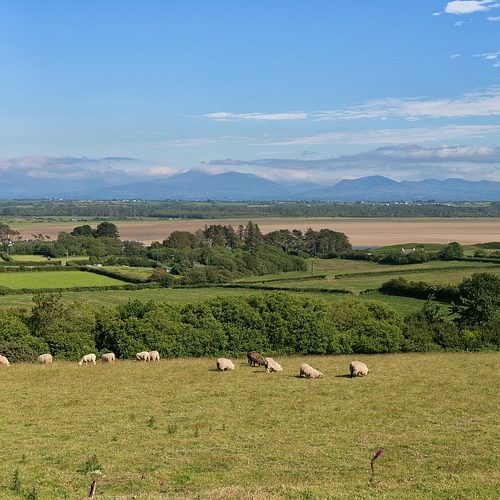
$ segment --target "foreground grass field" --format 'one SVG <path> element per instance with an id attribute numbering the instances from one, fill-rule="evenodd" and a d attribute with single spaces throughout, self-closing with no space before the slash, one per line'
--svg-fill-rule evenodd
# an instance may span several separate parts
<path id="1" fill-rule="evenodd" d="M 17 498 L 35 490 L 39 498 L 85 498 L 90 484 L 92 468 L 99 467 L 105 476 L 97 481 L 98 498 L 345 498 L 499 498 L 500 467 L 497 386 L 500 357 L 498 353 L 439 354 L 362 356 L 371 369 L 369 377 L 351 380 L 345 376 L 351 356 L 276 358 L 284 365 L 284 373 L 268 374 L 238 359 L 234 373 L 214 372 L 214 359 L 170 360 L 151 365 L 119 360 L 115 366 L 78 367 L 76 363 L 55 362 L 54 366 L 18 365 L 0 369 L 3 403 L 0 407 L 2 458 L 0 462 L 0 489 L 3 498 Z M 298 367 L 304 360 L 325 372 L 324 380 L 297 379 Z M 375 482 L 370 484 L 370 459 L 377 448 L 382 448 L 385 454 L 377 460 Z"/>
<path id="2" fill-rule="evenodd" d="M 116 285 L 124 285 L 124 282 L 108 277 L 88 272 L 76 271 L 67 271 L 63 272 L 22 272 L 0 273 L 0 286 L 15 289 L 29 288 L 33 289 L 38 288 L 57 288 L 86 287 Z"/>

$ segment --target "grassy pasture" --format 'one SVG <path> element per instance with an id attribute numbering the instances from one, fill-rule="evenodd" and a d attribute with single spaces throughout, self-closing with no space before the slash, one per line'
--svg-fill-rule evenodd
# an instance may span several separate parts
<path id="1" fill-rule="evenodd" d="M 489 272 L 500 275 L 500 265 L 492 263 L 457 261 L 433 261 L 419 264 L 399 265 L 383 265 L 372 262 L 337 259 L 315 259 L 314 262 L 309 262 L 309 271 L 300 273 L 296 272 L 262 276 L 240 281 L 260 283 L 271 286 L 292 289 L 297 287 L 346 289 L 354 292 L 358 292 L 369 289 L 375 289 L 388 280 L 402 276 L 410 281 L 423 281 L 433 284 L 441 284 L 445 283 L 458 284 L 465 278 L 477 272 Z M 325 279 L 313 278 L 321 274 L 326 275 Z M 300 282 L 289 278 L 301 278 Z"/>
<path id="2" fill-rule="evenodd" d="M 12 260 L 13 261 L 17 263 L 18 262 L 47 262 L 47 257 L 42 255 L 12 255 L 10 256 Z M 56 259 L 54 260 L 58 260 L 60 259 Z"/>
<path id="3" fill-rule="evenodd" d="M 47 257 L 40 255 L 17 255 L 11 255 L 12 263 L 35 262 L 47 262 Z M 76 261 L 88 261 L 89 257 L 87 256 L 71 256 L 67 257 L 60 257 L 52 259 L 56 261 L 61 261 L 62 265 L 66 265 L 66 262 Z"/>
<path id="4" fill-rule="evenodd" d="M 109 271 L 131 278 L 138 279 L 146 281 L 151 275 L 154 269 L 150 267 L 141 267 L 119 266 L 104 266 L 103 269 Z"/>
<path id="5" fill-rule="evenodd" d="M 16 499 L 35 488 L 39 498 L 85 498 L 91 479 L 90 473 L 78 471 L 94 454 L 106 477 L 98 481 L 98 498 L 250 498 L 255 499 L 310 498 L 498 498 L 500 475 L 499 435 L 496 380 L 500 374 L 498 353 L 448 353 L 362 356 L 370 368 L 370 376 L 352 380 L 346 377 L 350 356 L 275 358 L 284 365 L 284 373 L 268 374 L 238 359 L 234 373 L 217 373 L 213 359 L 170 360 L 151 365 L 119 360 L 115 366 L 78 367 L 76 363 L 56 362 L 52 367 L 24 364 L 1 368 L 2 399 L 9 404 L 0 404 L 0 422 L 2 426 L 2 459 L 0 463 L 0 487 L 3 499 Z M 307 362 L 325 372 L 325 379 L 309 380 L 296 378 L 301 362 Z M 379 446 L 385 454 L 377 460 L 375 482 L 370 484 L 370 458 Z M 10 490 L 17 470 L 20 495 Z"/>
<path id="6" fill-rule="evenodd" d="M 182 304 L 202 301 L 217 297 L 223 297 L 246 296 L 259 293 L 266 293 L 266 291 L 238 288 L 213 287 L 209 288 L 163 289 L 121 290 L 64 292 L 61 299 L 65 302 L 73 302 L 77 301 L 95 307 L 107 307 L 125 304 L 131 299 L 146 301 L 150 300 Z M 377 292 L 371 292 L 359 296 L 364 300 L 378 300 L 390 305 L 403 315 L 421 309 L 425 301 L 412 298 L 383 295 Z M 0 296 L 0 309 L 13 308 L 21 308 L 30 309 L 33 305 L 31 293 L 30 294 Z M 316 293 L 294 292 L 304 296 L 316 297 L 331 303 L 344 299 L 345 295 L 316 292 Z"/>
<path id="7" fill-rule="evenodd" d="M 57 288 L 86 287 L 116 285 L 123 285 L 124 282 L 105 276 L 99 275 L 92 273 L 79 271 L 53 272 L 48 271 L 40 272 L 32 271 L 34 272 L 22 272 L 0 273 L 0 286 L 13 289 L 32 288 Z"/>
<path id="8" fill-rule="evenodd" d="M 423 281 L 432 284 L 459 284 L 465 278 L 469 277 L 473 274 L 481 271 L 482 269 L 474 268 L 459 270 L 438 270 L 407 274 L 401 274 L 401 276 L 410 281 Z M 358 290 L 374 289 L 379 287 L 383 283 L 393 278 L 400 276 L 396 273 L 393 275 L 382 275 L 372 276 L 368 275 L 352 277 L 345 276 L 331 281 L 330 285 L 337 288 L 345 288 L 353 291 Z M 500 276 L 500 267 L 486 269 L 488 272 Z"/>
<path id="9" fill-rule="evenodd" d="M 406 274 L 409 271 L 420 271 L 424 272 L 434 270 L 444 271 L 458 269 L 472 269 L 476 272 L 487 272 L 491 269 L 495 268 L 500 268 L 500 264 L 476 261 L 431 261 L 422 263 L 398 265 L 385 265 L 374 262 L 359 260 L 337 259 L 307 259 L 308 271 L 298 271 L 243 278 L 238 281 L 249 282 L 258 282 L 283 278 L 291 278 L 295 277 L 300 278 L 311 276 L 326 274 L 330 277 L 337 275 L 343 275 L 365 273 L 381 273 L 394 274 L 398 275 L 401 271 Z"/>

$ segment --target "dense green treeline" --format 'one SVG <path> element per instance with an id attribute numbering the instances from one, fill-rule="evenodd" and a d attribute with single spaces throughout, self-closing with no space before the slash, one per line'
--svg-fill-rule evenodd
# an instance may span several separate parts
<path id="1" fill-rule="evenodd" d="M 258 225 L 250 221 L 235 228 L 230 225 L 210 225 L 193 233 L 186 231 L 174 231 L 164 240 L 147 246 L 135 241 L 121 241 L 116 226 L 108 222 L 101 222 L 94 231 L 89 225 L 76 226 L 70 233 L 61 232 L 55 241 L 47 241 L 42 238 L 35 241 L 11 241 L 14 236 L 8 225 L 4 225 L 4 245 L 0 245 L 2 265 L 10 264 L 14 255 L 43 255 L 49 258 L 59 258 L 67 256 L 87 256 L 91 264 L 120 265 L 155 268 L 150 278 L 169 286 L 174 280 L 173 275 L 182 276 L 181 283 L 186 285 L 226 282 L 239 277 L 291 271 L 305 271 L 307 267 L 304 257 L 313 256 L 328 258 L 351 252 L 352 248 L 345 234 L 327 229 L 316 231 L 310 229 L 305 232 L 284 230 L 276 231 L 263 236 Z"/>
<path id="2" fill-rule="evenodd" d="M 500 217 L 500 203 L 420 203 L 405 204 L 368 203 L 362 202 L 352 203 L 296 202 L 252 203 L 230 202 L 139 201 L 78 201 L 32 200 L 25 201 L 3 200 L 0 204 L 0 216 L 13 217 L 76 217 L 113 218 L 137 218 L 144 217 L 167 218 L 193 218 L 198 219 L 221 218 L 288 217 L 367 217 L 371 218 L 382 217 Z"/>
<path id="3" fill-rule="evenodd" d="M 281 292 L 274 292 L 246 297 L 219 298 L 185 305 L 151 302 L 129 301 L 126 305 L 95 310 L 78 303 L 64 304 L 58 294 L 41 294 L 34 297 L 34 306 L 31 311 L 9 310 L 0 312 L 0 354 L 6 355 L 12 362 L 34 360 L 39 353 L 50 352 L 58 359 L 76 359 L 89 352 L 113 351 L 119 358 L 132 358 L 138 351 L 158 349 L 163 357 L 234 355 L 256 350 L 271 354 L 311 354 L 378 353 L 412 351 L 499 349 L 500 343 L 500 321 L 498 316 L 488 317 L 482 322 L 465 315 L 468 320 L 463 323 L 446 318 L 439 307 L 429 300 L 421 311 L 404 317 L 385 304 L 374 301 L 365 301 L 352 297 L 330 304 L 320 299 L 303 297 Z"/>

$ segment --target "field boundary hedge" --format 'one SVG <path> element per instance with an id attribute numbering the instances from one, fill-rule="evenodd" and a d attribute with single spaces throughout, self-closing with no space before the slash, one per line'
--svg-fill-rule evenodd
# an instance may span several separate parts
<path id="1" fill-rule="evenodd" d="M 337 288 L 326 288 L 304 287 L 297 287 L 291 288 L 275 286 L 270 286 L 255 284 L 248 284 L 233 283 L 221 285 L 224 288 L 239 288 L 257 290 L 280 291 L 289 292 L 299 292 L 322 293 L 345 294 L 354 294 L 350 290 Z"/>
<path id="2" fill-rule="evenodd" d="M 320 275 L 295 277 L 274 278 L 266 280 L 265 279 L 256 281 L 245 281 L 243 280 L 236 283 L 240 284 L 245 284 L 264 283 L 281 282 L 298 281 L 321 280 L 326 279 L 327 274 L 322 274 Z"/>
<path id="3" fill-rule="evenodd" d="M 432 285 L 425 282 L 420 282 L 408 281 L 403 278 L 396 278 L 382 284 L 378 289 L 382 294 L 396 296 L 411 297 L 421 299 L 428 299 L 432 297 L 439 301 L 446 302 L 453 302 L 459 299 L 460 294 L 457 286 L 451 285 Z"/>
<path id="4" fill-rule="evenodd" d="M 405 269 L 396 271 L 392 270 L 382 271 L 374 271 L 346 273 L 342 273 L 334 275 L 334 279 L 346 278 L 350 277 L 373 276 L 397 275 L 404 274 L 408 274 L 429 273 L 439 271 L 449 271 L 462 270 L 473 269 L 472 267 L 470 268 L 462 266 L 452 266 L 448 267 L 441 267 L 421 269 Z M 495 269 L 500 268 L 500 261 L 493 262 L 499 265 L 495 266 L 489 266 L 488 269 Z M 468 261 L 472 259 L 461 259 L 459 260 Z"/>
<path id="5" fill-rule="evenodd" d="M 5 287 L 0 287 L 0 295 L 15 295 L 30 294 L 47 293 L 70 292 L 80 292 L 84 291 L 89 292 L 97 291 L 120 290 L 135 290 L 160 288 L 160 284 L 153 282 L 148 283 L 126 283 L 122 285 L 109 285 L 99 286 L 77 287 L 65 287 L 43 288 L 29 288 L 13 289 Z"/>
<path id="6" fill-rule="evenodd" d="M 100 275 L 116 279 L 130 283 L 137 284 L 143 284 L 148 283 L 150 281 L 139 278 L 135 278 L 130 276 L 126 276 L 116 272 L 100 268 L 97 268 L 88 266 L 84 266 L 81 270 Z"/>
<path id="7" fill-rule="evenodd" d="M 43 267 L 27 266 L 0 266 L 0 273 L 20 273 L 27 272 L 25 273 L 34 272 L 56 272 L 77 271 L 82 269 L 74 268 L 67 268 L 64 266 L 56 266 L 52 267 L 48 266 Z"/>

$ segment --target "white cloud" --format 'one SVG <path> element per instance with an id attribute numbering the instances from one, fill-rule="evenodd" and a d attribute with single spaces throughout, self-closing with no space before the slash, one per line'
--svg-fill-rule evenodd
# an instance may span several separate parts
<path id="1" fill-rule="evenodd" d="M 432 16 L 439 16 L 442 14 L 439 12 L 434 12 L 433 11 Z"/>
<path id="2" fill-rule="evenodd" d="M 300 145 L 323 144 L 342 144 L 361 145 L 365 144 L 384 145 L 406 143 L 443 141 L 467 138 L 480 138 L 496 134 L 500 134 L 500 125 L 456 125 L 454 126 L 449 126 L 430 128 L 383 129 L 379 129 L 352 131 L 340 131 L 330 132 L 307 136 L 292 138 L 272 143 L 275 145 Z"/>
<path id="3" fill-rule="evenodd" d="M 382 98 L 346 108 L 308 112 L 297 112 L 266 114 L 254 113 L 239 114 L 224 112 L 225 118 L 220 118 L 221 113 L 212 113 L 202 116 L 218 120 L 295 120 L 299 119 L 330 120 L 377 119 L 402 118 L 412 121 L 425 118 L 447 118 L 500 116 L 500 87 L 481 92 L 469 93 L 454 99 L 448 98 L 433 99 L 423 98 Z M 495 60 L 500 59 L 500 52 L 490 52 L 476 55 L 474 57 L 482 57 L 488 60 Z M 460 54 L 453 54 L 451 58 L 460 57 Z"/>
<path id="4" fill-rule="evenodd" d="M 461 15 L 466 14 L 471 14 L 477 12 L 481 12 L 488 11 L 492 8 L 498 7 L 493 0 L 455 0 L 447 3 L 445 10 L 446 13 L 451 14 Z"/>
<path id="5" fill-rule="evenodd" d="M 493 67 L 499 67 L 500 65 L 500 51 L 495 51 L 497 52 L 489 52 L 477 54 L 473 55 L 473 57 L 478 57 L 483 58 L 487 61 L 494 62 Z"/>
<path id="6" fill-rule="evenodd" d="M 205 118 L 216 120 L 244 120 L 267 121 L 276 121 L 299 120 L 307 119 L 307 113 L 296 111 L 291 112 L 281 113 L 241 113 L 221 112 L 209 113 L 202 116 Z"/>
<path id="7" fill-rule="evenodd" d="M 383 118 L 398 117 L 410 119 L 429 118 L 445 118 L 491 116 L 500 116 L 500 87 L 481 93 L 470 93 L 456 99 L 433 99 L 417 98 L 409 99 L 393 98 L 379 99 L 356 106 L 339 110 L 327 111 L 317 113 L 317 119 L 345 119 L 368 118 Z M 493 53 L 497 58 L 499 53 Z"/>
<path id="8" fill-rule="evenodd" d="M 494 22 L 496 21 L 500 21 L 500 16 L 491 16 L 487 17 L 487 20 L 490 21 Z"/>
<path id="9" fill-rule="evenodd" d="M 413 179 L 458 177 L 475 181 L 484 179 L 500 181 L 500 147 L 451 145 L 443 145 L 427 148 L 417 145 L 402 145 L 398 144 L 369 150 L 359 153 L 328 158 L 308 160 L 292 158 L 281 158 L 269 157 L 265 159 L 244 161 L 240 160 L 214 160 L 209 164 L 217 166 L 221 164 L 233 170 L 255 173 L 272 180 L 309 180 L 315 182 L 331 182 L 346 178 L 355 178 L 367 175 L 384 175 L 398 180 Z"/>
<path id="10" fill-rule="evenodd" d="M 455 53 L 457 54 L 453 54 L 449 57 L 452 59 L 455 59 L 460 57 L 463 55 L 459 53 Z"/>
<path id="11" fill-rule="evenodd" d="M 454 26 L 460 27 L 461 26 L 464 24 L 464 21 L 458 21 L 454 23 Z"/>
<path id="12" fill-rule="evenodd" d="M 143 174 L 149 176 L 169 176 L 179 172 L 178 171 L 178 170 L 174 168 L 166 166 L 155 166 L 142 170 Z"/>
<path id="13" fill-rule="evenodd" d="M 215 137 L 201 137 L 191 138 L 171 139 L 160 142 L 148 143 L 147 146 L 158 148 L 181 147 L 195 147 L 222 144 L 247 142 L 249 139 L 245 137 L 235 136 L 217 136 Z"/>

